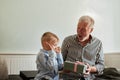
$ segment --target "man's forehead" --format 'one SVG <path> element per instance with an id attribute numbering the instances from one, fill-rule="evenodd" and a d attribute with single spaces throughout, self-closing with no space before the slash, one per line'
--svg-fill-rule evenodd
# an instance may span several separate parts
<path id="1" fill-rule="evenodd" d="M 90 21 L 86 20 L 84 21 L 82 21 L 77 24 L 87 24 L 85 25 L 92 23 Z"/>
<path id="2" fill-rule="evenodd" d="M 85 19 L 81 19 L 80 22 L 84 22 L 88 23 L 92 21 L 88 18 L 83 18 Z"/>

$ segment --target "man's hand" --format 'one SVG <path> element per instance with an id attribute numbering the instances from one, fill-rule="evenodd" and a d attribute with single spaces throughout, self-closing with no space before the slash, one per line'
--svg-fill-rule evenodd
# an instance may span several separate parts
<path id="1" fill-rule="evenodd" d="M 84 73 L 84 77 L 85 77 L 92 72 L 96 72 L 97 71 L 96 68 L 97 67 L 91 66 L 87 63 L 86 65 L 87 65 L 86 73 Z"/>

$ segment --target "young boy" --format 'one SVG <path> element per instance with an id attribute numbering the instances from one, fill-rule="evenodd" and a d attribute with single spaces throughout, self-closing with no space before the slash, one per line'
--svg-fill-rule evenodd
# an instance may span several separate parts
<path id="1" fill-rule="evenodd" d="M 40 52 L 38 53 L 36 62 L 37 64 L 38 73 L 34 79 L 35 80 L 59 80 L 59 76 L 58 71 L 63 68 L 63 60 L 60 47 L 57 46 L 59 41 L 59 38 L 53 33 L 49 32 L 45 32 L 42 36 L 41 41 L 43 49 L 40 49 Z"/>

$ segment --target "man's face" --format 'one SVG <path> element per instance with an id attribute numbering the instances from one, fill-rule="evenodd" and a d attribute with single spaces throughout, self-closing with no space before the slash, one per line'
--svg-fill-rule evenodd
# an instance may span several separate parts
<path id="1" fill-rule="evenodd" d="M 83 42 L 88 39 L 91 32 L 92 32 L 93 28 L 90 27 L 90 22 L 86 21 L 81 21 L 83 22 L 79 22 L 77 28 L 77 35 L 80 42 Z"/>

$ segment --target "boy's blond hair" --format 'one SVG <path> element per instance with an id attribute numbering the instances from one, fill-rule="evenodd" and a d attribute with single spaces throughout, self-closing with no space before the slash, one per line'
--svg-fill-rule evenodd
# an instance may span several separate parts
<path id="1" fill-rule="evenodd" d="M 59 38 L 56 36 L 57 35 L 51 32 L 46 32 L 42 35 L 41 39 L 41 43 L 44 41 L 49 41 L 53 38 L 50 37 L 55 37 L 59 42 Z"/>

